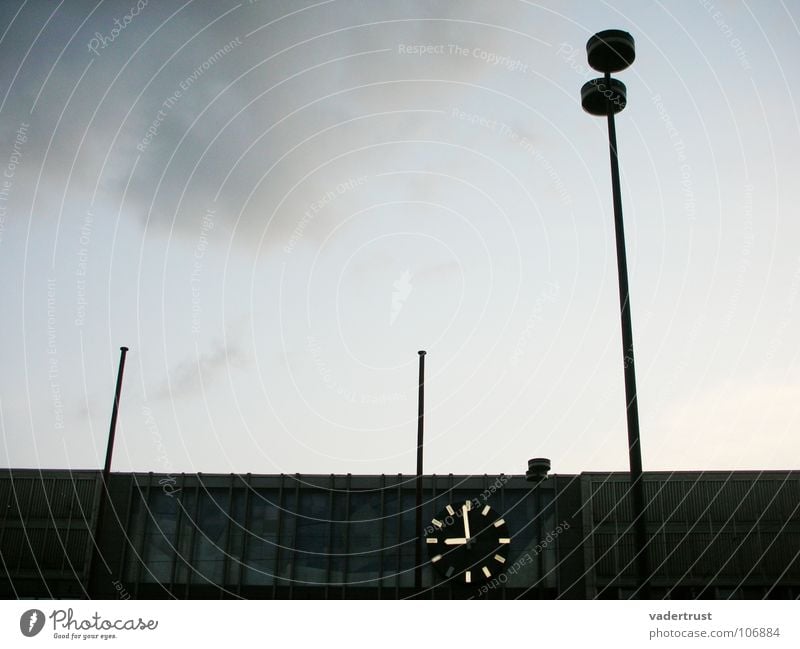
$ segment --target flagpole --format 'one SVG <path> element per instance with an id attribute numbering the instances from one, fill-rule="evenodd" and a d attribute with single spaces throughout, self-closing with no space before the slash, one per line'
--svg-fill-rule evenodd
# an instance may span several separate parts
<path id="1" fill-rule="evenodd" d="M 104 465 L 101 475 L 101 485 L 95 517 L 95 524 L 91 540 L 93 545 L 89 563 L 87 596 L 91 597 L 96 586 L 96 572 L 99 550 L 99 538 L 102 528 L 103 511 L 109 498 L 108 494 L 113 453 L 119 407 L 126 354 L 130 348 L 123 346 L 120 349 L 120 358 L 114 399 Z"/>
<path id="2" fill-rule="evenodd" d="M 423 434 L 424 412 L 424 362 L 426 351 L 420 349 L 419 353 L 418 407 L 418 422 L 416 468 L 416 535 L 415 574 L 415 587 L 418 592 L 421 587 L 422 567 L 422 486 L 423 464 Z"/>

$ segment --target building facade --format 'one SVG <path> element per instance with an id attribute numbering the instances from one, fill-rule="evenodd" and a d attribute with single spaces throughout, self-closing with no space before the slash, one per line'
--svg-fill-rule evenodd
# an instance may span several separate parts
<path id="1" fill-rule="evenodd" d="M 114 473 L 105 491 L 101 473 L 7 469 L 0 472 L 0 566 L 0 594 L 5 598 L 411 598 L 628 598 L 636 593 L 637 578 L 627 473 L 589 473 L 554 476 L 535 486 L 522 476 L 423 476 L 422 530 L 416 528 L 416 476 L 400 475 L 278 475 Z M 800 598 L 800 472 L 686 472 L 645 474 L 651 598 Z M 485 515 L 487 533 L 504 529 L 500 554 L 488 549 L 465 580 L 465 570 L 449 559 L 470 550 L 469 529 L 483 521 Z"/>

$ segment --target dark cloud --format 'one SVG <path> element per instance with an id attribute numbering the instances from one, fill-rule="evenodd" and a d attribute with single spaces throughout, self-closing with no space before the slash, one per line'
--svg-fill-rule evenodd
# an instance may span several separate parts
<path id="1" fill-rule="evenodd" d="M 444 148 L 421 145 L 352 152 L 381 142 L 435 138 L 443 133 L 441 115 L 401 112 L 438 107 L 443 111 L 483 94 L 469 85 L 490 84 L 496 68 L 474 57 L 450 55 L 450 44 L 512 55 L 517 8 L 498 16 L 478 4 L 337 2 L 301 11 L 292 3 L 235 4 L 191 3 L 184 6 L 152 2 L 126 22 L 135 2 L 106 2 L 87 18 L 93 5 L 67 3 L 46 28 L 12 90 L 9 110 L 23 116 L 36 101 L 30 157 L 44 164 L 43 213 L 52 217 L 58 204 L 84 208 L 93 197 L 121 211 L 157 232 L 194 236 L 205 209 L 216 202 L 221 226 L 241 234 L 236 240 L 249 245 L 263 236 L 267 244 L 283 245 L 311 203 L 348 179 L 382 170 L 421 167 L 454 168 L 461 156 Z M 35 36 L 35 27 L 48 19 L 40 2 L 22 18 L 25 32 L 15 32 L 14 51 L 23 50 Z M 399 53 L 400 44 L 433 44 L 444 53 L 418 56 Z M 363 206 L 382 199 L 364 190 L 358 200 Z M 459 138 L 480 139 L 481 133 L 459 134 Z M 331 221 L 347 216 L 330 210 Z"/>
<path id="2" fill-rule="evenodd" d="M 200 353 L 179 363 L 168 375 L 166 379 L 154 394 L 155 398 L 173 400 L 183 398 L 196 398 L 204 393 L 220 375 L 225 373 L 233 367 L 242 367 L 246 362 L 247 356 L 234 341 L 223 342 L 219 341 L 210 349 Z M 214 392 L 217 388 L 211 388 Z"/>

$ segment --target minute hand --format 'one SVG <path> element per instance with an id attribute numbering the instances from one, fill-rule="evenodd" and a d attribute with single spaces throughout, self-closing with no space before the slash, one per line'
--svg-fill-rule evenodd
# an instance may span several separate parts
<path id="1" fill-rule="evenodd" d="M 468 511 L 466 505 L 462 505 L 462 513 L 464 524 L 465 535 L 465 539 L 470 539 L 470 532 L 468 518 Z"/>

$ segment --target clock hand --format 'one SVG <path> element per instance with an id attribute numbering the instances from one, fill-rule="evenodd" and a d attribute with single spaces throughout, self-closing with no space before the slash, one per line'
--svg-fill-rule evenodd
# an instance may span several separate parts
<path id="1" fill-rule="evenodd" d="M 447 538 L 445 539 L 444 540 L 444 544 L 449 545 L 460 545 L 468 543 L 466 538 Z"/>
<path id="2" fill-rule="evenodd" d="M 465 538 L 467 541 L 470 537 L 470 532 L 468 520 L 468 512 L 466 504 L 462 506 L 462 513 L 464 522 Z"/>

